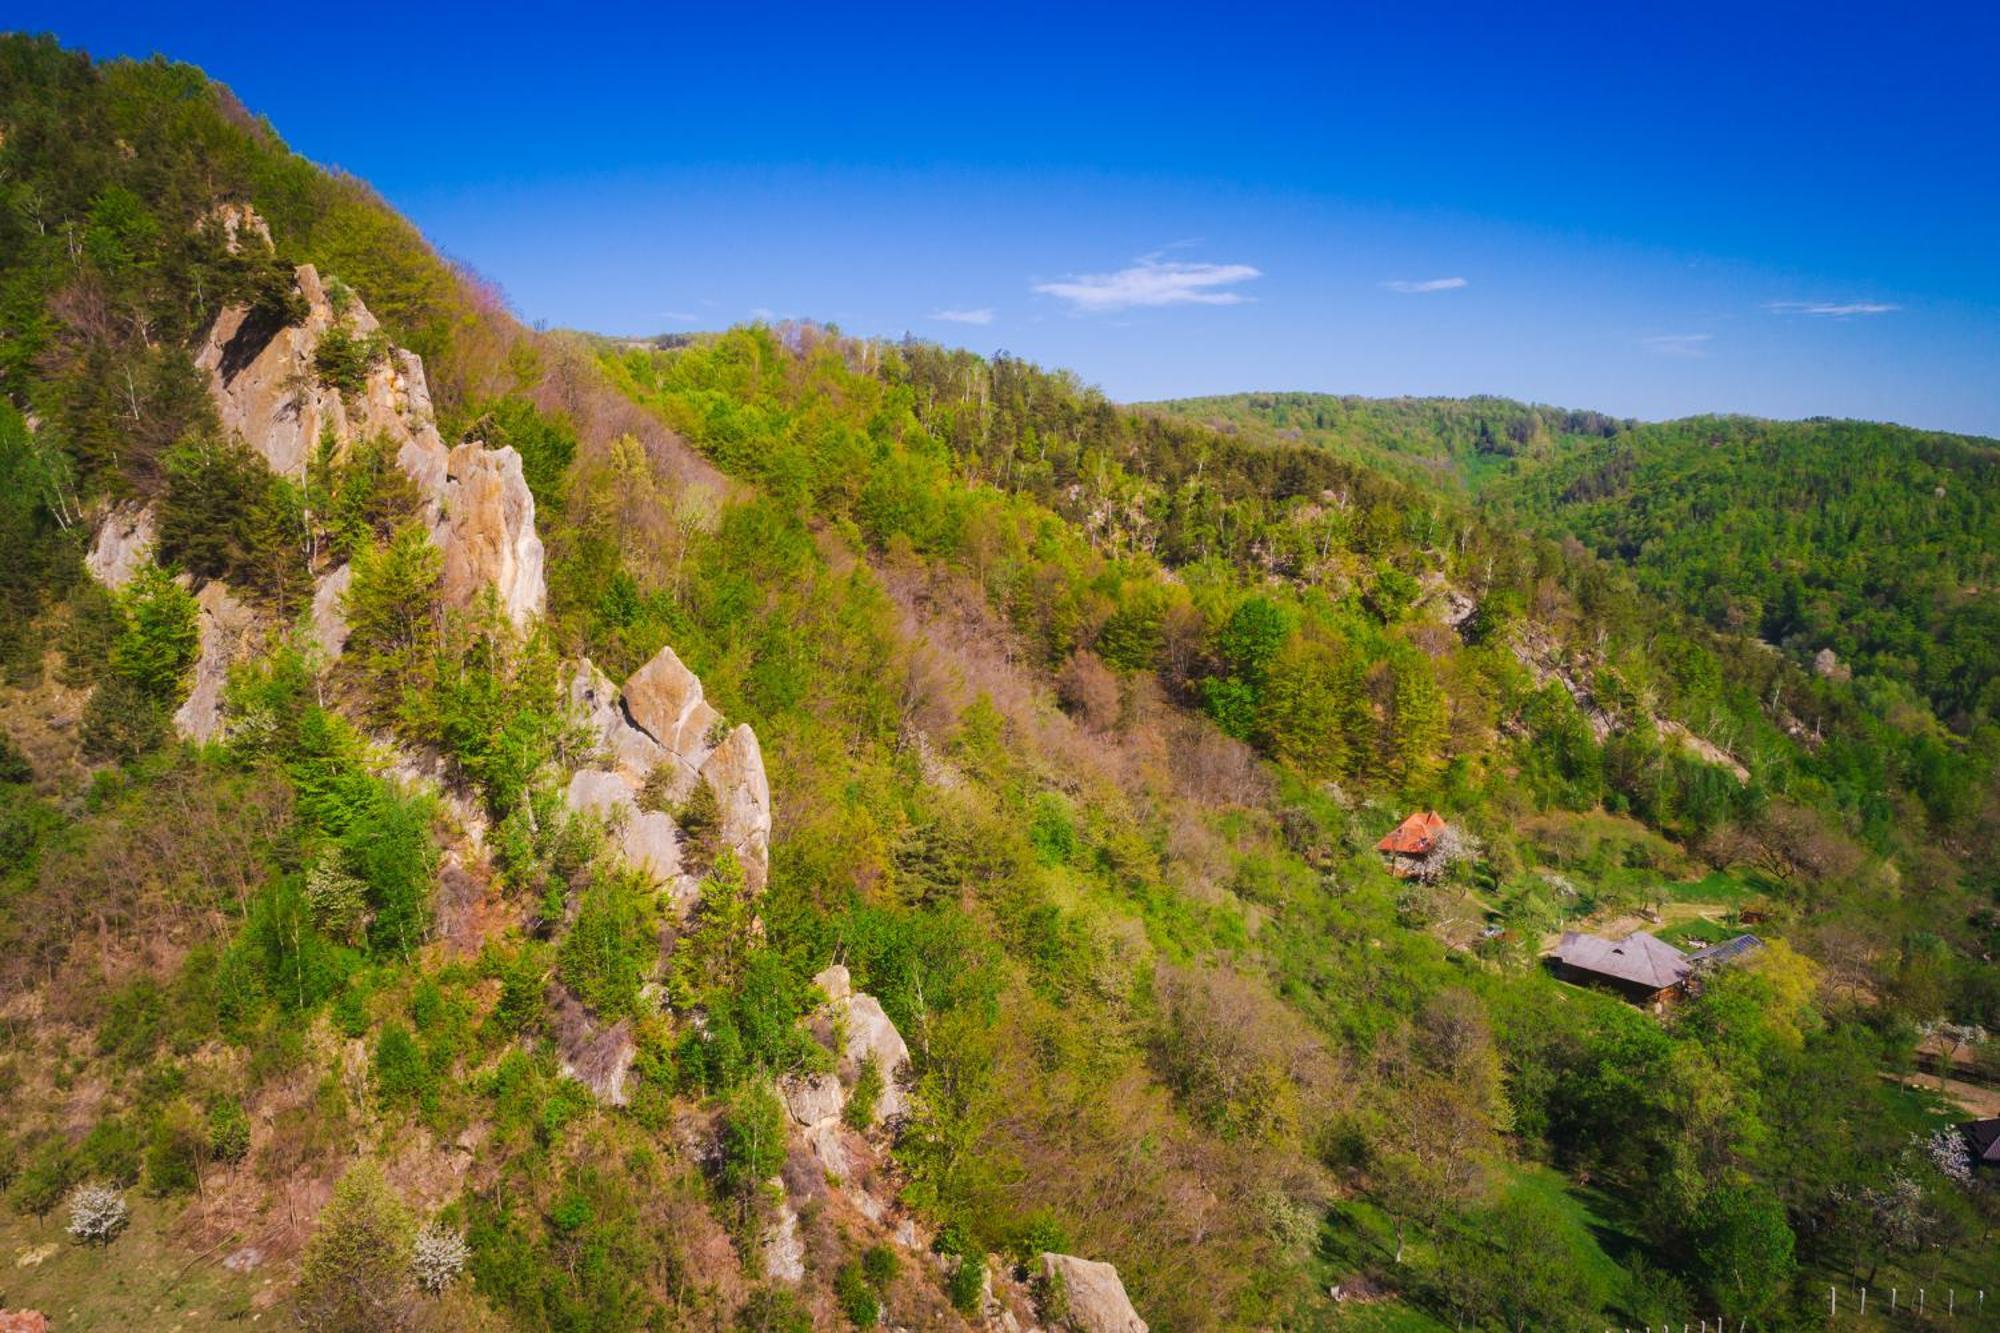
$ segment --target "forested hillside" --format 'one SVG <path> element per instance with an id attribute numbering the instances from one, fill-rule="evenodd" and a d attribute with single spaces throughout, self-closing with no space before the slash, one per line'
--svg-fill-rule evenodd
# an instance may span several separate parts
<path id="1" fill-rule="evenodd" d="M 1996 801 L 1986 695 L 1937 724 L 1933 679 L 1855 641 L 1853 678 L 1767 646 L 1649 564 L 1628 512 L 1559 473 L 1650 428 L 1505 404 L 1311 405 L 1274 429 L 1129 409 L 1029 363 L 788 323 L 684 337 L 664 349 L 529 331 L 356 182 L 322 173 L 189 66 L 93 62 L 44 40 L 0 37 L 0 1104 L 0 1302 L 79 1328 L 262 1319 L 303 1328 L 1576 1328 L 1717 1320 L 1766 1329 L 1821 1323 L 1829 1284 L 1973 1292 L 2000 1282 L 1988 1237 L 2000 1200 L 1953 1148 L 1957 1106 L 1909 1078 L 1924 1038 L 1991 1072 Z M 1561 930 L 1644 927 L 1691 949 L 1754 928 L 1767 946 L 1658 1011 L 1558 979 L 1543 956 Z M 1423 874 L 1393 876 L 1375 842 L 1420 808 L 1439 811 L 1450 835 Z M 1806 587 L 1862 585 L 1884 566 L 1817 564 L 1821 529 L 1754 529 L 1743 541 L 1792 550 Z M 1980 544 L 1938 533 L 1955 588 L 1987 581 Z M 1594 502 L 1595 527 L 1559 528 L 1555 507 Z M 1928 490 L 1968 474 L 1940 452 Z"/>
<path id="2" fill-rule="evenodd" d="M 1315 394 L 1257 394 L 1161 403 L 1158 409 L 1278 445 L 1300 441 L 1381 467 L 1446 495 L 1475 500 L 1498 521 L 1556 536 L 1573 535 L 1598 555 L 1631 568 L 1642 587 L 1720 630 L 1760 639 L 1823 673 L 1869 676 L 1880 709 L 1928 706 L 1949 729 L 1966 738 L 1991 717 L 2000 629 L 1993 576 L 2000 535 L 2000 447 L 1993 441 L 1855 421 L 1772 422 L 1740 417 L 1709 417 L 1645 424 L 1491 398 L 1456 400 L 1366 400 Z"/>

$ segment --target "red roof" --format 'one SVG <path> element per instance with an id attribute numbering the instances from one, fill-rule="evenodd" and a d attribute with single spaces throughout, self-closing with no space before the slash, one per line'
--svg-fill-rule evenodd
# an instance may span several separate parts
<path id="1" fill-rule="evenodd" d="M 1445 828 L 1447 822 L 1435 811 L 1424 811 L 1411 814 L 1393 831 L 1376 845 L 1379 852 L 1417 856 L 1427 855 L 1432 851 L 1438 836 Z"/>

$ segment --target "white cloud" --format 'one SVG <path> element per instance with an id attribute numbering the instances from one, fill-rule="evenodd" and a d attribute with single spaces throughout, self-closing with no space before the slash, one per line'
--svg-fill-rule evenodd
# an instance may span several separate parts
<path id="1" fill-rule="evenodd" d="M 1226 289 L 1262 276 L 1261 270 L 1246 264 L 1222 264 L 1163 261 L 1149 254 L 1128 267 L 1111 273 L 1074 275 L 1064 280 L 1032 284 L 1032 291 L 1064 300 L 1074 314 L 1103 314 L 1132 308 L 1183 305 L 1234 305 L 1250 300 L 1244 294 Z"/>
<path id="2" fill-rule="evenodd" d="M 696 322 L 699 318 L 698 314 L 676 311 L 662 311 L 657 313 L 658 317 L 672 321 L 686 323 Z"/>
<path id="3" fill-rule="evenodd" d="M 1660 355 L 1683 358 L 1700 358 L 1708 355 L 1708 345 L 1714 337 L 1709 333 L 1655 335 L 1641 339 L 1641 344 Z"/>
<path id="4" fill-rule="evenodd" d="M 1407 294 L 1423 294 L 1462 289 L 1469 285 L 1468 280 L 1460 275 L 1424 280 L 1394 280 L 1382 282 L 1381 286 L 1390 291 Z"/>
<path id="5" fill-rule="evenodd" d="M 970 325 L 984 326 L 992 324 L 995 318 L 995 312 L 991 307 L 966 309 L 940 309 L 932 312 L 929 317 L 933 320 Z"/>
<path id="6" fill-rule="evenodd" d="M 1775 313 L 1788 314 L 1800 314 L 1817 317 L 1844 318 L 1859 315 L 1875 315 L 1898 311 L 1902 308 L 1897 304 L 1874 301 L 1830 302 L 1822 301 L 1778 301 L 1766 303 L 1766 309 Z"/>

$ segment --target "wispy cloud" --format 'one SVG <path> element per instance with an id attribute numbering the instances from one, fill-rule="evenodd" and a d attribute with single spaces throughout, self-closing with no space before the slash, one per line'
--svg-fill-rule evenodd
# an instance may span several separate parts
<path id="1" fill-rule="evenodd" d="M 1461 289 L 1469 285 L 1468 280 L 1460 275 L 1423 280 L 1390 280 L 1379 284 L 1384 288 L 1394 292 L 1408 294 L 1426 294 Z"/>
<path id="2" fill-rule="evenodd" d="M 1641 338 L 1641 344 L 1659 355 L 1681 358 L 1702 358 L 1708 355 L 1708 344 L 1713 340 L 1713 334 L 1701 333 L 1655 335 Z"/>
<path id="3" fill-rule="evenodd" d="M 991 325 L 995 318 L 995 310 L 989 307 L 965 309 L 941 309 L 931 312 L 929 318 L 933 320 L 969 325 L 984 326 Z"/>
<path id="4" fill-rule="evenodd" d="M 1844 318 L 1863 315 L 1878 315 L 1897 311 L 1902 308 L 1897 304 L 1874 301 L 1831 302 L 1827 301 L 1777 301 L 1766 303 L 1765 309 L 1779 314 L 1796 314 L 1827 318 Z"/>
<path id="5" fill-rule="evenodd" d="M 676 322 L 689 323 L 696 322 L 700 317 L 695 313 L 676 311 L 662 311 L 657 313 L 657 317 Z"/>
<path id="6" fill-rule="evenodd" d="M 1229 287 L 1261 277 L 1261 270 L 1246 264 L 1217 264 L 1159 260 L 1157 253 L 1140 258 L 1132 266 L 1110 273 L 1073 275 L 1062 280 L 1032 283 L 1032 291 L 1066 301 L 1073 314 L 1102 314 L 1134 308 L 1185 305 L 1235 305 L 1251 299 Z"/>

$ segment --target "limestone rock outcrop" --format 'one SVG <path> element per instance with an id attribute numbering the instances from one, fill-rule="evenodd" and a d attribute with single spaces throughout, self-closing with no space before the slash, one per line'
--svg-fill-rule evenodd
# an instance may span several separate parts
<path id="1" fill-rule="evenodd" d="M 308 309 L 303 322 L 282 326 L 279 317 L 247 306 L 229 306 L 218 315 L 196 355 L 196 367 L 210 376 L 211 390 L 225 429 L 237 434 L 281 476 L 300 477 L 326 431 L 344 445 L 371 434 L 389 438 L 422 488 L 427 475 L 435 474 L 435 486 L 423 494 L 433 506 L 442 500 L 446 451 L 436 429 L 420 361 L 409 353 L 384 356 L 368 367 L 361 390 L 348 394 L 321 381 L 315 357 L 324 336 L 338 326 L 351 338 L 365 339 L 379 334 L 379 324 L 358 299 L 347 299 L 339 311 L 313 265 L 299 265 L 294 278 Z"/>
<path id="2" fill-rule="evenodd" d="M 606 1025 L 593 1020 L 585 1006 L 558 982 L 549 987 L 554 1033 L 560 1057 L 560 1072 L 585 1084 L 602 1103 L 624 1106 L 628 1098 L 626 1084 L 636 1053 L 629 1018 Z"/>
<path id="3" fill-rule="evenodd" d="M 128 504 L 113 506 L 101 521 L 85 560 L 87 571 L 108 589 L 122 588 L 141 565 L 150 559 L 157 545 L 157 533 L 153 506 Z"/>
<path id="4" fill-rule="evenodd" d="M 1133 1308 L 1114 1265 L 1045 1251 L 1039 1260 L 1048 1309 L 1044 1312 L 1054 1327 L 1076 1333 L 1147 1333 L 1148 1327 Z"/>
<path id="5" fill-rule="evenodd" d="M 718 803 L 721 843 L 734 850 L 745 872 L 746 881 L 753 892 L 762 889 L 768 874 L 768 850 L 772 824 L 769 786 L 759 744 L 753 730 L 746 724 L 739 724 L 701 765 L 700 775 L 714 791 Z"/>
<path id="6" fill-rule="evenodd" d="M 865 1062 L 872 1060 L 882 1075 L 883 1088 L 874 1110 L 874 1119 L 891 1122 L 909 1111 L 908 1097 L 902 1086 L 901 1076 L 910 1059 L 907 1046 L 899 1031 L 874 996 L 856 993 L 843 1002 L 847 1035 L 845 1058 L 857 1069 Z"/>
<path id="7" fill-rule="evenodd" d="M 655 766 L 667 757 L 665 749 L 643 730 L 633 724 L 624 711 L 617 688 L 588 658 L 581 660 L 570 682 L 571 713 L 597 742 L 610 765 L 632 783 L 642 784 Z"/>
<path id="8" fill-rule="evenodd" d="M 681 661 L 670 647 L 662 647 L 658 653 L 629 677 L 623 691 L 624 708 L 631 721 L 674 758 L 689 776 L 676 794 L 683 794 L 709 754 L 708 732 L 720 719 L 720 714 L 706 702 L 700 680 Z"/>
<path id="9" fill-rule="evenodd" d="M 669 647 L 665 647 L 629 677 L 621 694 L 615 692 L 608 678 L 585 659 L 569 682 L 572 714 L 597 744 L 600 767 L 579 772 L 570 789 L 573 807 L 588 794 L 593 807 L 629 807 L 637 815 L 637 793 L 655 769 L 666 763 L 673 778 L 668 793 L 676 800 L 685 799 L 698 779 L 708 782 L 717 799 L 720 842 L 735 852 L 752 892 L 762 889 L 768 877 L 772 799 L 756 733 L 747 725 L 736 726 L 719 745 L 711 746 L 707 738 L 722 717 L 705 699 L 700 681 Z M 627 840 L 640 822 L 628 818 Z M 620 800 L 614 786 L 623 786 L 626 798 Z M 584 772 L 594 774 L 581 789 Z"/>
<path id="10" fill-rule="evenodd" d="M 438 540 L 444 552 L 442 591 L 448 604 L 468 606 L 484 587 L 494 588 L 503 611 L 518 626 L 541 614 L 545 606 L 544 547 L 536 531 L 534 499 L 524 480 L 520 456 L 510 446 L 495 450 L 470 442 L 450 451 L 445 476 L 444 510 Z"/>
<path id="11" fill-rule="evenodd" d="M 825 1015 L 838 1021 L 831 1026 L 845 1032 L 845 1044 L 835 1054 L 839 1062 L 838 1077 L 822 1075 L 803 1080 L 790 1080 L 780 1088 L 795 1121 L 808 1130 L 837 1122 L 862 1064 L 872 1059 L 882 1077 L 883 1089 L 871 1117 L 876 1122 L 892 1121 L 908 1113 L 909 1101 L 901 1081 L 911 1058 L 904 1038 L 874 996 L 854 991 L 847 967 L 834 963 L 815 977 L 815 983 L 828 998 Z"/>
<path id="12" fill-rule="evenodd" d="M 198 653 L 191 692 L 171 720 L 181 736 L 202 744 L 218 738 L 222 727 L 222 700 L 230 666 L 254 652 L 255 618 L 250 609 L 236 599 L 220 580 L 210 580 L 197 594 Z"/>
<path id="13" fill-rule="evenodd" d="M 836 1075 L 828 1073 L 786 1078 L 780 1081 L 779 1090 L 791 1116 L 798 1125 L 808 1128 L 839 1119 L 847 1098 Z"/>
<path id="14" fill-rule="evenodd" d="M 573 775 L 566 797 L 572 810 L 593 812 L 612 828 L 620 850 L 628 863 L 662 882 L 673 884 L 680 874 L 679 831 L 673 819 L 664 813 L 640 808 L 633 788 L 621 775 L 600 770 L 580 770 Z"/>
<path id="15" fill-rule="evenodd" d="M 322 576 L 317 582 L 310 610 L 311 636 L 329 662 L 338 658 L 344 650 L 350 632 L 345 609 L 345 599 L 352 580 L 352 566 L 344 563 Z"/>
<path id="16" fill-rule="evenodd" d="M 443 594 L 452 605 L 467 606 L 484 588 L 493 587 L 506 614 L 519 626 L 544 611 L 546 599 L 543 546 L 535 528 L 534 504 L 517 452 L 469 442 L 449 449 L 439 434 L 421 358 L 406 349 L 384 346 L 380 323 L 352 292 L 333 293 L 311 264 L 295 269 L 295 284 L 308 312 L 297 324 L 282 324 L 282 315 L 247 306 L 229 306 L 218 315 L 196 355 L 225 430 L 241 437 L 277 474 L 299 479 L 325 436 L 341 451 L 365 438 L 381 438 L 393 446 L 399 467 L 414 481 L 433 541 L 444 551 Z M 347 390 L 324 380 L 318 360 L 328 337 L 335 334 L 379 349 Z M 217 213 L 232 238 L 262 234 L 261 221 L 246 209 Z"/>
<path id="17" fill-rule="evenodd" d="M 805 1276 L 805 1247 L 797 1215 L 783 1189 L 782 1179 L 771 1182 L 776 1186 L 779 1200 L 777 1213 L 760 1242 L 760 1252 L 764 1274 L 767 1278 L 792 1284 L 800 1282 Z"/>

